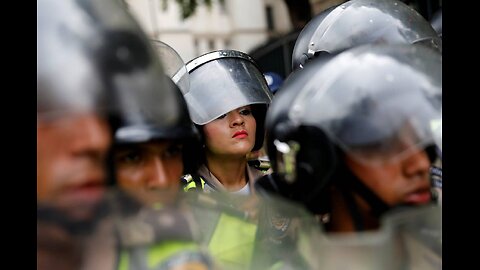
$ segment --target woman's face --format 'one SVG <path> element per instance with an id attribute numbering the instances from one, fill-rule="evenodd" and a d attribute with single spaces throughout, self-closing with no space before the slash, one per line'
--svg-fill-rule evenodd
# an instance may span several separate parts
<path id="1" fill-rule="evenodd" d="M 180 178 L 183 172 L 182 145 L 174 141 L 165 140 L 138 144 L 134 144 L 116 148 L 114 152 L 114 157 L 117 181 L 121 188 L 142 202 L 148 205 L 153 205 L 157 203 L 168 203 L 173 201 L 180 189 Z"/>
<path id="2" fill-rule="evenodd" d="M 207 124 L 202 127 L 205 135 L 205 144 L 208 152 L 214 155 L 244 156 L 252 150 L 255 144 L 256 126 L 256 121 L 252 114 L 251 106 L 243 106 L 227 113 Z"/>

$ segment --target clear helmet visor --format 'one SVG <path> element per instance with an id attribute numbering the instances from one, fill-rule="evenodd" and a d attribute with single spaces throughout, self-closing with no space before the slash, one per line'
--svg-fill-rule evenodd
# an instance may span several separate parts
<path id="1" fill-rule="evenodd" d="M 185 63 L 177 51 L 167 44 L 161 41 L 156 40 L 152 40 L 152 44 L 154 48 L 162 63 L 166 75 L 172 79 L 174 83 L 178 86 L 183 93 L 187 92 L 190 86 L 189 75 L 185 65 Z"/>
<path id="2" fill-rule="evenodd" d="M 97 70 L 96 63 L 93 57 L 94 51 L 99 45 L 89 40 L 97 40 L 101 44 L 102 36 L 98 26 L 101 22 L 94 21 L 87 10 L 74 1 L 45 1 L 37 4 L 37 119 L 54 119 L 72 113 L 96 113 L 102 110 L 107 110 L 108 105 L 103 85 L 101 81 L 101 76 Z M 104 5 L 112 5 L 111 1 L 105 1 Z M 52 10 L 61 10 L 61 12 L 52 12 Z"/>
<path id="3" fill-rule="evenodd" d="M 439 150 L 442 151 L 442 118 L 440 117 L 441 118 L 436 121 L 432 121 L 431 123 L 431 127 L 430 127 L 433 132 L 433 138 Z M 441 115 L 441 110 L 440 113 Z"/>
<path id="4" fill-rule="evenodd" d="M 369 43 L 408 44 L 413 44 L 417 43 L 429 46 L 435 48 L 441 52 L 441 40 L 428 21 L 423 18 L 420 14 L 410 7 L 400 1 L 380 0 L 353 0 L 340 5 L 329 13 L 317 27 L 309 43 L 308 52 L 309 58 L 320 52 L 327 52 L 331 53 L 340 51 L 360 45 Z"/>
<path id="5" fill-rule="evenodd" d="M 270 91 L 263 75 L 248 55 L 237 51 L 216 51 L 201 56 L 190 61 L 187 65 L 190 75 L 190 89 L 184 96 L 187 102 L 192 120 L 196 125 L 204 125 L 208 123 L 222 115 L 240 107 L 253 104 L 270 104 L 273 95 Z"/>
<path id="6" fill-rule="evenodd" d="M 308 60 L 309 60 L 307 52 L 311 39 L 317 28 L 321 25 L 323 21 L 332 10 L 334 10 L 336 6 L 333 6 L 324 10 L 309 21 L 304 27 L 296 39 L 294 48 L 292 54 L 292 70 L 296 70 L 298 68 L 303 68 Z"/>
<path id="7" fill-rule="evenodd" d="M 138 24 L 120 1 L 77 1 L 47 0 L 38 4 L 37 19 L 37 119 L 61 117 L 71 113 L 99 113 L 115 120 L 115 141 L 140 140 L 161 136 L 172 130 L 180 130 L 182 125 L 191 133 L 192 128 L 181 92 L 172 86 L 149 40 Z M 178 67 L 185 66 L 179 62 Z M 60 12 L 50 12 L 56 9 Z"/>
<path id="8" fill-rule="evenodd" d="M 438 207 L 417 207 L 417 208 L 389 213 L 382 218 L 380 229 L 353 233 L 331 233 L 319 228 L 305 228 L 300 237 L 298 246 L 302 247 L 302 254 L 311 268 L 316 269 L 317 265 L 322 265 L 322 269 L 430 269 L 440 269 L 442 264 L 442 210 Z M 325 251 L 319 253 L 319 249 Z"/>
<path id="9" fill-rule="evenodd" d="M 333 59 L 317 72 L 313 78 L 305 86 L 295 100 L 289 114 L 295 123 L 319 127 L 348 154 L 362 162 L 370 164 L 379 164 L 400 159 L 428 145 L 434 144 L 435 130 L 441 118 L 442 95 L 441 54 L 425 47 L 403 46 L 376 46 L 367 45 L 343 53 Z"/>
<path id="10" fill-rule="evenodd" d="M 134 110 L 157 107 L 158 103 L 152 101 L 154 94 L 159 98 L 165 96 L 168 100 L 172 99 L 170 91 L 157 90 L 169 87 L 163 75 L 164 71 L 158 60 L 152 58 L 153 51 L 145 35 L 135 20 L 119 1 L 71 1 L 47 0 L 37 6 L 37 117 L 57 115 L 61 118 L 65 113 L 76 112 L 102 112 L 124 117 Z M 136 117 L 131 115 L 126 118 L 132 119 Z M 51 12 L 56 9 L 60 12 Z"/>

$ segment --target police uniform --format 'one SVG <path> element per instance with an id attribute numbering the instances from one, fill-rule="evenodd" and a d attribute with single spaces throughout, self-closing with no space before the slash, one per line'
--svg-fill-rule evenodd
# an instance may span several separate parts
<path id="1" fill-rule="evenodd" d="M 229 269 L 248 269 L 253 253 L 257 225 L 245 219 L 247 217 L 239 210 L 235 206 L 221 205 L 227 211 L 221 212 L 201 208 L 195 212 L 201 221 L 209 221 L 206 223 L 202 224 L 200 230 L 202 231 L 203 239 L 213 257 Z M 204 164 L 199 169 L 196 174 L 188 174 L 182 177 L 182 182 L 184 185 L 184 191 L 203 191 L 206 193 L 211 193 L 217 191 L 225 192 L 226 190 L 222 184 L 208 169 Z M 246 170 L 249 181 L 245 187 L 245 196 L 254 193 L 253 185 L 256 179 L 264 174 L 262 171 L 252 166 L 247 166 Z M 204 216 L 210 216 L 206 220 Z M 242 194 L 237 191 L 236 194 Z"/>
<path id="2" fill-rule="evenodd" d="M 253 106 L 251 112 L 256 122 L 255 144 L 251 150 L 256 151 L 262 147 L 264 138 L 264 121 L 266 112 L 273 96 L 269 89 L 264 77 L 254 60 L 248 55 L 242 52 L 234 50 L 218 50 L 201 55 L 189 61 L 186 65 L 190 81 L 189 91 L 184 93 L 192 121 L 198 127 L 206 125 L 220 116 L 238 108 L 249 105 Z M 227 193 L 225 187 L 209 170 L 206 166 L 202 165 L 199 169 L 188 171 L 192 173 L 182 177 L 185 191 L 192 191 L 196 190 L 205 192 L 189 192 L 185 194 L 202 199 L 192 204 L 200 228 L 201 242 L 207 246 L 210 253 L 226 269 L 250 269 L 251 259 L 254 253 L 255 238 L 257 230 L 257 222 L 251 219 L 250 213 L 254 212 L 256 207 L 239 204 L 237 200 L 249 200 L 253 196 L 235 196 L 239 195 L 255 195 L 254 186 L 256 179 L 264 175 L 263 171 L 247 164 L 245 169 L 247 184 L 239 191 Z"/>
<path id="3" fill-rule="evenodd" d="M 210 171 L 205 165 L 201 165 L 196 174 L 188 174 L 182 177 L 181 181 L 182 181 L 184 187 L 184 191 L 199 190 L 203 190 L 204 192 L 223 191 L 227 191 L 223 185 Z M 246 169 L 248 180 L 247 184 L 241 191 L 231 192 L 234 193 L 246 195 L 255 194 L 254 187 L 254 183 L 258 178 L 263 176 L 269 172 L 260 169 L 266 165 L 260 164 L 262 167 L 249 164 Z"/>
<path id="4" fill-rule="evenodd" d="M 290 215 L 278 210 L 288 209 L 292 207 L 285 204 L 272 204 L 258 203 L 258 197 L 252 196 L 235 196 L 221 197 L 226 193 L 212 191 L 225 191 L 224 187 L 212 173 L 203 165 L 198 171 L 198 176 L 186 175 L 181 179 L 185 182 L 184 191 L 204 190 L 207 199 L 192 204 L 195 209 L 193 213 L 201 227 L 199 229 L 203 244 L 208 247 L 209 254 L 226 269 L 250 269 L 255 266 L 259 266 L 273 269 L 277 266 L 280 267 L 293 261 L 284 261 L 283 258 L 292 257 L 293 252 L 286 255 L 282 247 L 292 245 L 296 234 L 296 221 Z M 253 187 L 255 180 L 269 172 L 264 170 L 266 163 L 246 166 L 249 179 L 256 179 L 253 181 L 249 181 L 248 186 Z M 282 251 L 281 253 L 269 254 L 273 250 Z M 295 259 L 295 264 L 300 265 L 302 262 Z M 205 205 L 211 204 L 216 206 L 209 207 Z"/>
<path id="5" fill-rule="evenodd" d="M 186 214 L 180 208 L 175 207 L 158 210 L 150 209 L 144 209 L 134 216 L 117 220 L 116 224 L 121 248 L 117 258 L 117 265 L 116 269 L 122 270 L 143 269 L 176 269 L 179 267 L 192 267 L 195 269 L 214 269 L 214 263 L 209 254 L 206 253 L 196 241 L 192 228 Z"/>
<path id="6" fill-rule="evenodd" d="M 238 196 L 222 192 L 187 192 L 185 196 L 195 198 L 190 204 L 193 216 L 198 227 L 201 245 L 207 247 L 208 252 L 223 269 L 268 269 L 277 264 L 281 265 L 295 261 L 296 255 L 289 249 L 295 246 L 295 241 L 300 224 L 298 218 L 306 211 L 287 201 L 279 201 L 273 197 L 265 200 L 261 197 L 255 196 Z"/>

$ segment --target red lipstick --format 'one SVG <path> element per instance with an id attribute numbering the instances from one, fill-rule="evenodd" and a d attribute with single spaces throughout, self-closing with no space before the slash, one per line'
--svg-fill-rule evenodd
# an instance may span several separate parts
<path id="1" fill-rule="evenodd" d="M 248 134 L 245 130 L 241 130 L 236 132 L 235 132 L 233 136 L 231 137 L 234 138 L 244 138 L 248 136 Z"/>

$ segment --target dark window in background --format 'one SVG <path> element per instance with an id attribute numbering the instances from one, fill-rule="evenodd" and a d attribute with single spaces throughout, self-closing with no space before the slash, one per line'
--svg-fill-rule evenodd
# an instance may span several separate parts
<path id="1" fill-rule="evenodd" d="M 271 5 L 267 5 L 266 8 L 266 9 L 267 27 L 268 31 L 273 31 L 274 29 L 273 9 Z"/>
<path id="2" fill-rule="evenodd" d="M 198 55 L 200 50 L 199 49 L 199 42 L 198 38 L 194 38 L 194 44 L 195 50 L 195 54 Z"/>
<path id="3" fill-rule="evenodd" d="M 209 39 L 208 42 L 209 51 L 210 50 L 214 50 L 215 49 L 214 40 L 213 39 Z"/>

